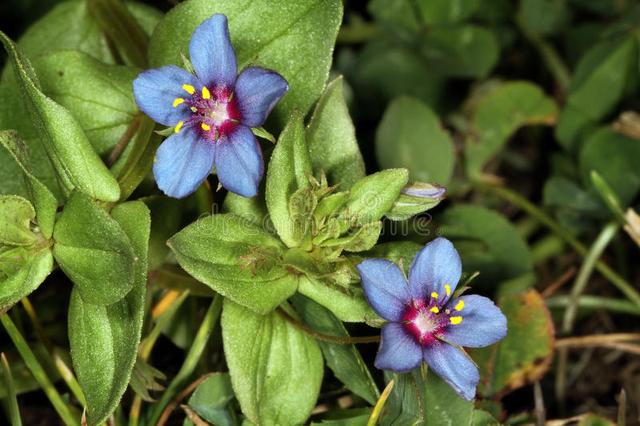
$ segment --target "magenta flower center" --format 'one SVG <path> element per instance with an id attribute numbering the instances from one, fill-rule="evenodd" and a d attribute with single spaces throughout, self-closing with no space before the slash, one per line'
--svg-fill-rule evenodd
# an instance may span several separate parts
<path id="1" fill-rule="evenodd" d="M 445 306 L 443 307 L 438 301 L 438 294 L 432 293 L 430 300 L 426 301 L 422 299 L 413 300 L 407 307 L 402 317 L 402 325 L 409 334 L 413 336 L 416 342 L 422 346 L 428 346 L 444 334 L 447 327 L 452 326 L 456 326 L 462 322 L 462 317 L 459 312 L 464 308 L 464 302 L 460 301 L 452 308 Z"/>
<path id="2" fill-rule="evenodd" d="M 192 125 L 199 132 L 201 137 L 214 142 L 224 136 L 228 135 L 241 121 L 241 114 L 233 92 L 229 89 L 225 87 L 211 87 L 203 86 L 199 92 L 193 86 L 184 84 L 183 89 L 192 96 L 185 98 L 177 98 L 174 102 L 175 107 L 183 103 L 188 106 L 192 113 L 191 117 L 185 122 L 180 122 L 176 127 L 176 133 L 185 124 Z"/>

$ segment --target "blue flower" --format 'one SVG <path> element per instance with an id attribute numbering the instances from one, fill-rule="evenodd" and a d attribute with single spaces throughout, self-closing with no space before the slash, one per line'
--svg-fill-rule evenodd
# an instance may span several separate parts
<path id="1" fill-rule="evenodd" d="M 461 263 L 460 258 L 452 243 L 445 238 L 437 238 L 422 249 L 413 260 L 407 280 L 401 270 L 392 262 L 382 259 L 368 259 L 358 265 L 366 298 L 376 312 L 390 322 L 382 327 L 382 340 L 375 362 L 376 368 L 401 372 L 406 372 L 419 366 L 423 360 L 463 398 L 471 401 L 474 397 L 479 378 L 478 367 L 459 346 L 476 348 L 490 345 L 505 337 L 507 330 L 507 322 L 505 317 L 492 301 L 484 297 L 474 295 L 455 297 L 454 292 L 461 275 Z"/>
<path id="2" fill-rule="evenodd" d="M 227 20 L 224 15 L 216 14 L 198 26 L 193 33 L 189 47 L 190 57 L 196 76 L 176 66 L 169 66 L 148 70 L 140 74 L 133 83 L 134 96 L 140 109 L 157 122 L 175 128 L 175 133 L 166 139 L 158 149 L 153 169 L 158 186 L 163 192 L 172 197 L 181 198 L 193 193 L 215 167 L 222 186 L 233 192 L 246 197 L 256 196 L 264 171 L 264 162 L 260 146 L 250 128 L 261 126 L 275 105 L 288 89 L 286 80 L 275 72 L 257 67 L 248 67 L 237 76 L 236 55 L 230 41 Z"/>

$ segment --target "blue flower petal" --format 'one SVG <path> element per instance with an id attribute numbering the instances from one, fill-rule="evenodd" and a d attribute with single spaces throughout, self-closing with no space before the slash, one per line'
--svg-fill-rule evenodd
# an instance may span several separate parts
<path id="1" fill-rule="evenodd" d="M 232 88 L 237 76 L 237 65 L 235 52 L 231 44 L 226 15 L 216 14 L 201 23 L 193 32 L 189 47 L 190 57 L 193 67 L 201 81 L 208 86 L 224 86 Z"/>
<path id="2" fill-rule="evenodd" d="M 264 172 L 264 165 L 262 153 L 260 146 L 252 132 L 248 127 L 239 124 L 228 136 L 220 138 L 216 151 L 216 172 L 221 183 L 228 190 L 244 197 L 252 197 L 258 194 L 258 188 Z"/>
<path id="3" fill-rule="evenodd" d="M 422 249 L 415 257 L 410 268 L 409 277 L 409 282 L 413 296 L 429 297 L 432 292 L 438 293 L 438 301 L 441 307 L 448 300 L 455 289 L 458 282 L 461 276 L 461 260 L 458 253 L 451 242 L 444 238 L 436 238 Z"/>
<path id="4" fill-rule="evenodd" d="M 173 103 L 176 98 L 183 98 L 189 94 L 181 87 L 185 84 L 197 87 L 202 85 L 194 75 L 176 66 L 166 66 L 160 68 L 148 70 L 140 73 L 133 83 L 133 90 L 136 103 L 141 110 L 155 121 L 167 126 L 175 126 L 178 122 L 187 119 L 191 114 L 189 107 L 184 103 L 173 108 Z"/>
<path id="5" fill-rule="evenodd" d="M 191 127 L 185 127 L 179 132 L 166 139 L 157 150 L 153 170 L 158 187 L 167 195 L 176 198 L 182 198 L 194 192 L 206 178 L 213 168 L 215 153 L 215 146 L 210 142 L 200 138 L 195 130 Z"/>
<path id="6" fill-rule="evenodd" d="M 453 388 L 455 392 L 463 398 L 470 401 L 475 397 L 476 391 L 476 387 L 479 381 L 479 372 L 476 366 L 466 353 L 459 349 L 446 343 L 440 342 L 435 342 L 423 349 L 423 356 L 429 367 L 434 372 Z"/>
<path id="7" fill-rule="evenodd" d="M 411 300 L 411 296 L 407 282 L 403 274 L 396 264 L 390 261 L 383 259 L 367 259 L 357 265 L 362 281 L 363 290 L 367 301 L 380 316 L 390 321 L 401 321 L 404 311 Z"/>
<path id="8" fill-rule="evenodd" d="M 377 369 L 396 371 L 394 372 L 405 372 L 414 369 L 420 365 L 422 360 L 422 348 L 415 342 L 414 338 L 405 331 L 401 324 L 397 323 L 388 323 L 382 327 L 380 347 L 374 363 Z"/>
<path id="9" fill-rule="evenodd" d="M 257 67 L 251 67 L 244 70 L 238 77 L 235 88 L 235 92 L 236 96 L 242 116 L 242 123 L 250 127 L 257 127 L 263 124 L 269 114 L 278 101 L 288 91 L 288 82 L 279 74 L 272 71 Z"/>
<path id="10" fill-rule="evenodd" d="M 498 307 L 489 299 L 485 297 L 474 295 L 470 295 L 461 297 L 452 301 L 449 306 L 451 307 L 460 306 L 458 302 L 463 301 L 463 308 L 454 314 L 462 317 L 462 323 L 455 325 L 449 325 L 443 334 L 442 338 L 448 342 L 461 346 L 477 348 L 490 345 L 500 340 L 506 336 L 507 330 L 507 322 L 506 318 Z"/>

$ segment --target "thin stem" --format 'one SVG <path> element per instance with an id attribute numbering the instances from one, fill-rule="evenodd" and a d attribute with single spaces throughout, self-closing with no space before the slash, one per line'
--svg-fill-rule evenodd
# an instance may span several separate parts
<path id="1" fill-rule="evenodd" d="M 141 122 L 141 117 L 137 116 L 131 121 L 125 131 L 108 157 L 107 163 L 111 168 L 120 157 L 138 130 L 140 126 Z"/>
<path id="2" fill-rule="evenodd" d="M 583 295 L 578 299 L 578 307 L 582 309 L 602 309 L 618 313 L 636 315 L 640 316 L 640 308 L 636 304 L 632 303 L 627 300 Z M 570 297 L 566 295 L 552 297 L 546 300 L 546 304 L 548 308 L 565 308 L 570 302 Z"/>
<path id="3" fill-rule="evenodd" d="M 189 385 L 174 398 L 167 406 L 162 413 L 158 422 L 157 426 L 164 426 L 169 417 L 171 413 L 180 403 L 185 398 L 195 390 L 198 386 L 215 373 L 209 373 L 200 377 Z"/>
<path id="4" fill-rule="evenodd" d="M 8 315 L 6 314 L 0 316 L 0 321 L 20 354 L 27 367 L 37 382 L 45 393 L 65 425 L 72 426 L 79 424 L 80 419 L 75 417 L 69 409 L 61 396 L 53 385 L 43 368 L 36 358 L 26 341 Z"/>
<path id="5" fill-rule="evenodd" d="M 284 318 L 288 322 L 298 329 L 309 335 L 317 340 L 337 344 L 357 344 L 376 343 L 380 341 L 380 336 L 365 336 L 361 337 L 339 336 L 328 335 L 317 331 L 294 318 L 281 308 L 280 307 L 275 311 Z"/>
<path id="6" fill-rule="evenodd" d="M 12 426 L 22 426 L 20 412 L 17 400 L 16 390 L 8 361 L 4 353 L 0 353 L 0 359 L 3 367 L 4 383 L 7 394 L 6 396 L 10 421 Z"/>
<path id="7" fill-rule="evenodd" d="M 562 330 L 566 335 L 572 331 L 575 319 L 578 305 L 578 301 L 586 286 L 592 273 L 596 263 L 608 245 L 618 232 L 620 226 L 616 223 L 610 223 L 604 227 L 594 242 L 586 256 L 570 293 L 570 299 L 564 314 Z"/>
<path id="8" fill-rule="evenodd" d="M 158 402 L 154 405 L 149 424 L 157 425 L 165 409 L 177 391 L 185 386 L 192 375 L 203 352 L 220 314 L 222 306 L 222 296 L 216 294 L 212 302 L 207 311 L 184 362 L 179 371 L 167 388 Z"/>
<path id="9" fill-rule="evenodd" d="M 543 224 L 560 237 L 576 251 L 579 255 L 587 256 L 588 249 L 568 231 L 539 208 L 520 195 L 505 187 L 495 185 L 482 182 L 475 182 L 474 185 L 479 189 L 491 192 L 516 206 L 537 219 Z M 640 306 L 640 293 L 628 282 L 603 262 L 599 260 L 595 264 L 595 268 L 628 298 L 637 305 Z"/>

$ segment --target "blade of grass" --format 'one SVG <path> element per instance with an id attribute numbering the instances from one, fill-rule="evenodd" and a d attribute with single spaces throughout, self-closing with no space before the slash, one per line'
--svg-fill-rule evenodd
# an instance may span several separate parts
<path id="1" fill-rule="evenodd" d="M 7 393 L 7 403 L 9 414 L 9 418 L 12 426 L 21 426 L 22 424 L 17 398 L 16 391 L 11 371 L 6 357 L 4 353 L 1 353 L 0 356 L 3 368 L 3 373 L 5 385 Z"/>
<path id="2" fill-rule="evenodd" d="M 36 358 L 32 350 L 11 319 L 7 314 L 0 315 L 0 321 L 20 354 L 23 360 L 37 382 L 43 390 L 65 425 L 70 426 L 74 426 L 79 424 L 80 420 L 79 416 L 74 415 L 54 386 L 41 365 Z"/>

